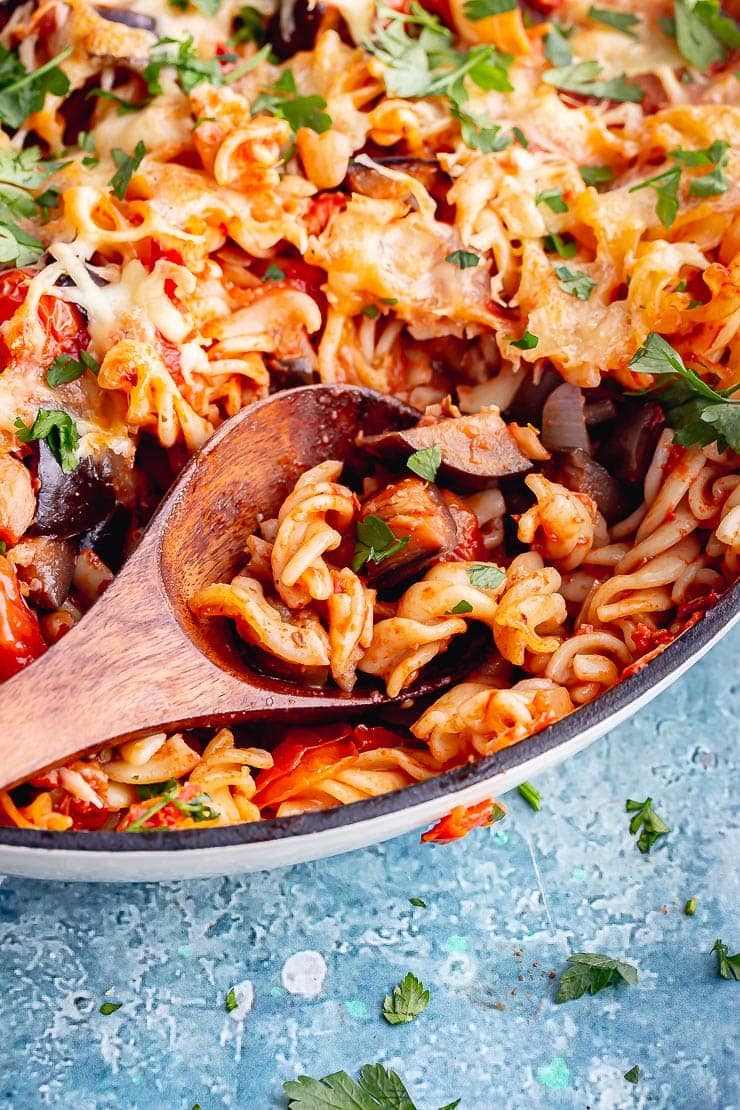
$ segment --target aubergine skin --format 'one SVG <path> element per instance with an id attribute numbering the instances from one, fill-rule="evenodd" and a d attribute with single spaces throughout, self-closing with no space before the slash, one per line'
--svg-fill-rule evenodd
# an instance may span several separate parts
<path id="1" fill-rule="evenodd" d="M 113 463 L 106 452 L 98 460 L 86 455 L 71 473 L 65 473 L 45 443 L 41 442 L 39 446 L 38 478 L 40 485 L 37 497 L 37 507 L 35 523 L 37 534 L 67 538 L 89 531 L 112 514 L 116 505 L 116 492 L 113 480 Z"/>
<path id="2" fill-rule="evenodd" d="M 377 563 L 368 560 L 361 571 L 369 584 L 382 590 L 393 590 L 425 570 L 430 565 L 454 549 L 458 541 L 458 531 L 453 515 L 436 487 L 415 477 L 409 477 L 385 487 L 362 504 L 361 517 L 377 516 L 387 524 L 396 539 L 408 541 L 399 551 Z"/>
<path id="3" fill-rule="evenodd" d="M 66 599 L 72 584 L 76 554 L 76 546 L 70 539 L 62 539 L 52 536 L 37 536 L 24 539 L 19 546 L 23 549 L 24 559 L 15 563 L 18 577 L 28 588 L 28 599 L 41 610 L 54 610 L 59 608 Z"/>

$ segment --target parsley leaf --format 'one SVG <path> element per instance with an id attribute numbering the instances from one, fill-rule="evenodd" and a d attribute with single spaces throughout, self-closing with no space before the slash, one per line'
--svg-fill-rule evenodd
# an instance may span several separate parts
<path id="1" fill-rule="evenodd" d="M 467 18 L 472 21 L 479 21 L 483 19 L 510 11 L 515 10 L 517 6 L 517 0 L 467 0 L 464 6 L 464 13 Z"/>
<path id="2" fill-rule="evenodd" d="M 434 482 L 442 460 L 442 448 L 437 444 L 417 451 L 410 455 L 407 461 L 407 466 L 413 473 L 430 482 Z"/>
<path id="3" fill-rule="evenodd" d="M 718 938 L 710 951 L 717 953 L 718 961 L 718 970 L 719 974 L 722 978 L 729 979 L 740 980 L 740 953 L 731 956 L 727 946 Z"/>
<path id="4" fill-rule="evenodd" d="M 671 157 L 687 166 L 692 167 L 711 165 L 715 167 L 709 173 L 692 180 L 689 189 L 689 195 L 702 197 L 716 195 L 720 195 L 729 189 L 729 182 L 725 174 L 724 169 L 728 161 L 729 143 L 723 140 L 715 140 L 708 148 L 697 150 L 683 150 L 679 149 L 669 152 Z"/>
<path id="5" fill-rule="evenodd" d="M 132 155 L 128 155 L 119 148 L 111 148 L 111 156 L 118 170 L 109 182 L 114 195 L 119 200 L 124 200 L 127 189 L 133 175 L 138 168 L 147 152 L 145 144 L 142 140 L 138 140 Z"/>
<path id="6" fill-rule="evenodd" d="M 635 39 L 639 38 L 632 28 L 640 22 L 639 17 L 629 12 L 621 12 L 611 9 L 598 8 L 592 4 L 587 13 L 588 18 L 617 30 Z"/>
<path id="7" fill-rule="evenodd" d="M 505 572 L 495 565 L 487 564 L 474 564 L 467 568 L 468 577 L 472 585 L 483 590 L 492 590 L 498 588 L 505 580 Z"/>
<path id="8" fill-rule="evenodd" d="M 518 792 L 526 802 L 530 805 L 532 809 L 538 812 L 541 808 L 541 794 L 530 782 L 524 782 L 516 788 Z"/>
<path id="9" fill-rule="evenodd" d="M 559 256 L 563 258 L 573 258 L 577 252 L 577 245 L 576 241 L 567 235 L 562 236 L 556 233 L 549 233 L 543 239 L 543 245 L 546 251 L 556 251 Z"/>
<path id="10" fill-rule="evenodd" d="M 734 21 L 723 14 L 718 0 L 675 0 L 675 34 L 679 50 L 685 59 L 696 69 L 705 70 L 712 64 L 726 60 L 728 51 L 740 47 L 740 29 Z"/>
<path id="11" fill-rule="evenodd" d="M 146 97 L 139 101 L 134 102 L 120 96 L 108 90 L 100 88 L 93 88 L 86 96 L 106 100 L 117 105 L 117 115 L 123 115 L 135 112 L 147 106 L 151 101 L 152 97 Z"/>
<path id="12" fill-rule="evenodd" d="M 510 339 L 511 346 L 521 350 L 530 350 L 536 348 L 539 342 L 539 337 L 526 330 L 520 339 Z"/>
<path id="13" fill-rule="evenodd" d="M 59 167 L 59 163 L 42 161 L 38 147 L 30 147 L 17 153 L 10 150 L 0 150 L 0 265 L 4 263 L 25 266 L 37 261 L 45 249 L 40 241 L 16 222 L 17 220 L 37 218 L 45 208 L 55 206 L 58 196 L 52 189 L 35 198 L 32 191 L 38 189 L 52 172 Z"/>
<path id="14" fill-rule="evenodd" d="M 639 1065 L 635 1065 L 628 1070 L 628 1071 L 624 1073 L 624 1079 L 631 1084 L 637 1084 L 640 1074 L 640 1070 Z"/>
<path id="15" fill-rule="evenodd" d="M 643 802 L 628 799 L 626 803 L 626 812 L 634 814 L 629 825 L 629 831 L 633 835 L 642 827 L 637 843 L 640 853 L 648 854 L 659 838 L 670 832 L 670 827 L 657 815 L 652 806 L 652 798 L 648 796 Z"/>
<path id="16" fill-rule="evenodd" d="M 235 19 L 235 29 L 229 41 L 232 45 L 243 42 L 253 42 L 259 46 L 265 45 L 267 35 L 266 29 L 260 12 L 252 6 L 246 5 L 240 8 Z"/>
<path id="17" fill-rule="evenodd" d="M 454 606 L 446 611 L 446 615 L 458 615 L 467 614 L 473 612 L 473 607 L 466 599 L 462 599 Z"/>
<path id="18" fill-rule="evenodd" d="M 233 1012 L 239 1005 L 234 987 L 230 988 L 225 997 L 225 1010 L 229 1013 Z"/>
<path id="19" fill-rule="evenodd" d="M 18 439 L 22 442 L 27 443 L 34 441 L 44 440 L 65 474 L 75 470 L 79 462 L 77 451 L 79 444 L 79 435 L 76 425 L 68 414 L 61 410 L 38 409 L 33 425 L 29 428 L 19 416 L 15 421 L 15 428 Z"/>
<path id="20" fill-rule="evenodd" d="M 164 783 L 154 784 L 137 787 L 140 798 L 150 798 L 159 794 L 158 800 L 132 823 L 126 831 L 131 832 L 146 831 L 146 822 L 168 804 L 173 804 L 178 811 L 195 822 L 215 820 L 219 815 L 218 811 L 212 807 L 212 800 L 208 794 L 202 793 L 196 797 L 186 801 L 180 800 L 177 796 L 181 789 L 180 784 L 174 778 Z M 149 789 L 156 793 L 149 793 Z"/>
<path id="21" fill-rule="evenodd" d="M 395 554 L 408 544 L 409 540 L 408 536 L 398 539 L 381 517 L 371 514 L 359 522 L 357 526 L 357 540 L 351 568 L 356 572 L 367 562 L 379 563 Z"/>
<path id="22" fill-rule="evenodd" d="M 486 117 L 476 113 L 463 111 L 452 104 L 451 113 L 460 122 L 461 136 L 466 145 L 472 148 L 478 149 L 483 153 L 497 152 L 505 149 L 510 145 L 512 140 L 509 136 L 502 134 L 500 125 L 494 124 Z"/>
<path id="23" fill-rule="evenodd" d="M 552 188 L 539 192 L 535 196 L 535 204 L 545 203 L 555 213 L 564 213 L 568 211 L 568 206 L 564 200 L 563 195 L 561 190 L 557 188 Z"/>
<path id="24" fill-rule="evenodd" d="M 638 982 L 638 973 L 633 965 L 596 953 L 575 953 L 568 958 L 568 963 L 572 965 L 562 973 L 555 1001 L 559 1004 L 580 998 L 587 991 L 594 995 L 609 986 L 622 982 L 632 985 Z"/>
<path id="25" fill-rule="evenodd" d="M 382 1012 L 383 1016 L 389 1024 L 401 1024 L 410 1022 L 421 1013 L 429 1004 L 430 994 L 421 981 L 409 971 L 398 986 L 394 986 L 392 996 L 386 996 L 383 1003 Z"/>
<path id="26" fill-rule="evenodd" d="M 207 16 L 215 16 L 219 11 L 221 4 L 221 0 L 169 0 L 169 6 L 184 11 L 190 6 Z"/>
<path id="27" fill-rule="evenodd" d="M 542 76 L 542 80 L 558 89 L 586 96 L 622 102 L 626 101 L 639 102 L 644 98 L 644 90 L 637 85 L 626 80 L 624 74 L 608 80 L 599 80 L 603 67 L 595 60 L 586 60 L 546 71 Z"/>
<path id="28" fill-rule="evenodd" d="M 318 133 L 322 133 L 330 129 L 332 125 L 331 117 L 323 110 L 327 107 L 326 101 L 319 95 L 303 96 L 299 94 L 292 70 L 286 68 L 276 83 L 258 97 L 252 107 L 253 114 L 265 112 L 288 122 L 293 132 L 304 126 Z"/>
<path id="29" fill-rule="evenodd" d="M 105 1016 L 109 1016 L 118 1011 L 122 1007 L 123 1003 L 107 1002 L 103 1002 L 99 1008 L 99 1013 Z"/>
<path id="30" fill-rule="evenodd" d="M 572 50 L 563 29 L 558 24 L 553 24 L 552 28 L 544 38 L 544 50 L 546 59 L 555 67 L 563 67 L 568 66 L 572 63 L 573 57 Z"/>
<path id="31" fill-rule="evenodd" d="M 418 897 L 412 897 L 408 899 L 412 906 L 427 909 L 427 903 L 422 899 Z"/>
<path id="32" fill-rule="evenodd" d="M 13 131 L 20 128 L 29 116 L 43 108 L 47 93 L 62 96 L 69 91 L 70 81 L 58 65 L 72 53 L 72 45 L 66 48 L 36 70 L 28 71 L 15 53 L 0 45 L 0 121 Z"/>
<path id="33" fill-rule="evenodd" d="M 635 354 L 629 364 L 633 370 L 654 375 L 671 375 L 668 385 L 661 384 L 656 387 L 656 395 L 664 409 L 668 422 L 676 431 L 674 441 L 684 446 L 695 445 L 706 446 L 716 441 L 718 450 L 723 451 L 729 446 L 740 452 L 740 403 L 731 399 L 734 389 L 716 391 L 686 365 L 678 352 L 661 336 L 650 332 L 644 343 Z"/>
<path id="34" fill-rule="evenodd" d="M 303 1075 L 294 1080 L 283 1083 L 283 1088 L 289 1100 L 289 1110 L 417 1110 L 402 1081 L 396 1072 L 378 1063 L 363 1066 L 359 1073 L 359 1081 L 355 1082 L 347 1072 L 342 1071 L 331 1074 L 319 1080 Z M 442 1110 L 452 1110 L 459 1104 L 458 1100 Z"/>
<path id="35" fill-rule="evenodd" d="M 633 186 L 629 189 L 630 193 L 649 187 L 654 189 L 658 197 L 656 212 L 663 225 L 668 228 L 672 225 L 678 212 L 679 206 L 678 192 L 681 175 L 681 167 L 674 167 Z"/>
<path id="36" fill-rule="evenodd" d="M 190 93 L 198 84 L 208 83 L 218 87 L 230 84 L 260 64 L 270 54 L 270 46 L 266 45 L 250 58 L 236 66 L 225 76 L 220 63 L 228 59 L 223 55 L 207 59 L 199 59 L 192 35 L 187 35 L 184 39 L 162 38 L 155 43 L 148 63 L 141 73 L 152 96 L 160 95 L 162 91 L 160 79 L 162 70 L 170 67 L 174 69 L 183 92 Z"/>
<path id="37" fill-rule="evenodd" d="M 47 370 L 46 376 L 49 386 L 54 387 L 77 380 L 88 368 L 93 374 L 98 375 L 100 365 L 85 351 L 81 351 L 79 360 L 75 360 L 72 356 L 63 354 L 56 357 Z"/>
<path id="38" fill-rule="evenodd" d="M 473 252 L 464 250 L 455 250 L 446 257 L 445 261 L 457 266 L 460 270 L 476 267 L 480 261 L 480 256 Z"/>
<path id="39" fill-rule="evenodd" d="M 610 166 L 605 165 L 581 166 L 580 173 L 582 178 L 586 185 L 593 186 L 610 181 L 613 177 L 613 172 Z"/>
<path id="40" fill-rule="evenodd" d="M 276 263 L 271 263 L 264 272 L 262 280 L 265 281 L 280 281 L 285 279 L 285 273 Z"/>
<path id="41" fill-rule="evenodd" d="M 592 291 L 597 283 L 581 270 L 572 270 L 563 265 L 556 265 L 555 272 L 557 277 L 566 292 L 574 296 L 579 300 L 588 301 Z"/>
<path id="42" fill-rule="evenodd" d="M 697 901 L 697 897 L 693 897 L 688 899 L 685 903 L 684 910 L 684 914 L 688 916 L 694 916 L 696 911 Z"/>

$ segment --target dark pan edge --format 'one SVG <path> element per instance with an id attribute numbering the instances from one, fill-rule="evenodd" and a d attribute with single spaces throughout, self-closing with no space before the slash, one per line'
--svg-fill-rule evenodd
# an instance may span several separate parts
<path id="1" fill-rule="evenodd" d="M 495 786 L 496 776 L 557 748 L 588 729 L 597 726 L 642 696 L 689 660 L 728 626 L 740 606 L 740 586 L 739 582 L 699 621 L 685 632 L 644 668 L 583 707 L 532 737 L 499 753 L 395 792 L 317 813 L 218 828 L 130 834 L 109 831 L 95 832 L 56 832 L 0 827 L 0 845 L 61 851 L 112 852 L 178 852 L 229 847 L 311 835 L 381 817 L 399 810 L 408 809 L 488 780 Z"/>

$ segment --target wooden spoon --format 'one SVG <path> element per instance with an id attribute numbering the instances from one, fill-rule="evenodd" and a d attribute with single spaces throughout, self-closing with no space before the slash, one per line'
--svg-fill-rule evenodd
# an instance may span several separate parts
<path id="1" fill-rule="evenodd" d="M 302 472 L 329 458 L 343 459 L 350 473 L 360 457 L 354 445 L 359 430 L 370 434 L 412 426 L 420 414 L 394 399 L 365 389 L 338 385 L 306 387 L 283 392 L 247 408 L 225 423 L 188 463 L 153 518 L 137 549 L 87 616 L 39 660 L 0 687 L 0 788 L 15 784 L 40 771 L 112 741 L 119 742 L 156 731 L 203 725 L 218 727 L 248 718 L 304 721 L 345 718 L 390 704 L 391 700 L 362 680 L 351 694 L 308 688 L 259 673 L 249 666 L 226 620 L 195 621 L 187 602 L 201 586 L 217 581 L 229 581 L 244 563 L 245 540 L 263 518 L 272 518 Z M 469 648 L 428 668 L 422 681 L 394 701 L 404 703 L 445 686 L 473 662 Z"/>

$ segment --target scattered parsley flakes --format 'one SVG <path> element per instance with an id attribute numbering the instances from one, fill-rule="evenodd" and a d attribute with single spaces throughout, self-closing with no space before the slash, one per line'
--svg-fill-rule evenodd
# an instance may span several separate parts
<path id="1" fill-rule="evenodd" d="M 185 94 L 190 93 L 199 83 L 207 83 L 219 86 L 223 83 L 220 63 L 217 58 L 202 60 L 198 57 L 192 35 L 187 35 L 182 40 L 166 37 L 159 40 L 153 46 L 149 61 L 142 71 L 142 75 L 151 96 L 159 95 L 163 92 L 160 81 L 161 71 L 167 68 L 175 69 L 180 86 Z"/>
<path id="2" fill-rule="evenodd" d="M 365 1065 L 360 1069 L 358 1082 L 354 1081 L 346 1071 L 339 1071 L 318 1080 L 302 1074 L 295 1080 L 283 1083 L 283 1089 L 288 1097 L 290 1110 L 417 1110 L 404 1084 L 396 1072 L 377 1063 Z M 455 1110 L 461 1100 L 455 1100 L 441 1110 Z"/>
<path id="3" fill-rule="evenodd" d="M 332 120 L 325 110 L 327 106 L 326 101 L 319 95 L 304 96 L 299 94 L 292 69 L 286 69 L 272 86 L 257 97 L 252 107 L 253 114 L 264 112 L 288 122 L 294 134 L 299 128 L 306 127 L 317 133 L 323 133 L 331 128 Z"/>
<path id="4" fill-rule="evenodd" d="M 462 599 L 453 607 L 446 611 L 446 615 L 456 615 L 467 614 L 473 612 L 473 607 L 466 599 Z"/>
<path id="5" fill-rule="evenodd" d="M 728 51 L 740 48 L 740 29 L 734 20 L 723 14 L 718 0 L 675 0 L 674 7 L 675 18 L 672 25 L 663 23 L 663 28 L 667 33 L 675 35 L 680 52 L 689 64 L 698 70 L 705 71 L 712 63 L 725 61 Z"/>
<path id="6" fill-rule="evenodd" d="M 99 99 L 104 99 L 118 106 L 116 113 L 118 116 L 136 112 L 145 107 L 151 102 L 152 97 L 146 97 L 139 101 L 130 101 L 108 90 L 100 88 L 94 88 L 87 93 L 87 97 L 95 97 Z"/>
<path id="7" fill-rule="evenodd" d="M 586 60 L 545 71 L 541 80 L 560 90 L 601 99 L 607 99 L 617 102 L 640 102 L 644 97 L 644 90 L 636 84 L 627 81 L 624 74 L 608 80 L 601 80 L 602 66 L 595 60 Z"/>
<path id="8" fill-rule="evenodd" d="M 593 290 L 597 283 L 584 272 L 579 270 L 572 270 L 563 265 L 556 265 L 555 273 L 563 288 L 566 292 L 580 300 L 588 301 Z"/>
<path id="9" fill-rule="evenodd" d="M 643 802 L 628 799 L 626 803 L 626 812 L 634 814 L 629 825 L 629 832 L 634 835 L 642 827 L 637 843 L 640 853 L 648 854 L 659 838 L 670 832 L 669 826 L 657 815 L 652 806 L 652 798 L 648 796 Z"/>
<path id="10" fill-rule="evenodd" d="M 564 200 L 562 192 L 559 188 L 552 188 L 536 193 L 535 204 L 545 203 L 555 213 L 564 213 L 568 211 L 568 206 Z"/>
<path id="11" fill-rule="evenodd" d="M 514 126 L 512 129 L 512 133 L 517 142 L 525 149 L 529 149 L 529 141 L 520 127 Z"/>
<path id="12" fill-rule="evenodd" d="M 114 1002 L 103 1002 L 99 1008 L 99 1013 L 105 1016 L 109 1016 L 119 1010 L 123 1004 Z"/>
<path id="13" fill-rule="evenodd" d="M 189 801 L 180 801 L 177 796 L 183 787 L 174 778 L 163 783 L 151 784 L 143 784 L 136 787 L 139 797 L 144 800 L 154 797 L 158 798 L 151 807 L 142 814 L 127 828 L 126 832 L 137 832 L 146 831 L 146 822 L 166 806 L 171 803 L 181 814 L 197 823 L 216 819 L 219 814 L 213 806 L 211 797 L 204 792 Z"/>
<path id="14" fill-rule="evenodd" d="M 0 121 L 13 131 L 21 127 L 29 116 L 43 109 L 47 93 L 62 97 L 69 91 L 70 81 L 58 65 L 68 58 L 73 48 L 69 46 L 37 69 L 28 72 L 16 53 L 0 45 Z"/>
<path id="15" fill-rule="evenodd" d="M 681 169 L 677 166 L 653 176 L 629 188 L 630 193 L 649 187 L 654 189 L 657 195 L 656 213 L 665 227 L 670 228 L 674 221 L 679 209 L 678 193 L 681 176 Z"/>
<path id="16" fill-rule="evenodd" d="M 495 565 L 489 564 L 474 564 L 467 569 L 468 577 L 472 585 L 483 590 L 492 590 L 498 588 L 505 580 L 505 572 Z"/>
<path id="17" fill-rule="evenodd" d="M 244 42 L 253 42 L 258 46 L 265 45 L 267 34 L 261 13 L 254 7 L 246 5 L 240 8 L 235 19 L 235 29 L 229 41 L 232 45 Z"/>
<path id="18" fill-rule="evenodd" d="M 494 124 L 486 117 L 476 113 L 466 112 L 452 105 L 450 111 L 460 124 L 461 136 L 466 145 L 479 150 L 483 153 L 497 152 L 506 149 L 511 143 L 511 137 L 501 133 L 500 125 Z"/>
<path id="19" fill-rule="evenodd" d="M 546 59 L 555 67 L 565 67 L 571 65 L 573 58 L 572 50 L 568 41 L 565 30 L 556 23 L 553 23 L 552 28 L 546 35 L 544 39 L 544 50 Z"/>
<path id="20" fill-rule="evenodd" d="M 416 897 L 412 897 L 408 899 L 412 906 L 419 908 L 427 909 L 427 903 L 423 899 Z"/>
<path id="21" fill-rule="evenodd" d="M 204 15 L 212 17 L 217 14 L 221 6 L 221 0 L 169 0 L 170 7 L 184 11 L 190 6 L 201 12 Z"/>
<path id="22" fill-rule="evenodd" d="M 541 810 L 541 794 L 530 782 L 524 782 L 516 788 L 521 797 L 537 812 Z"/>
<path id="23" fill-rule="evenodd" d="M 651 332 L 630 361 L 629 367 L 639 373 L 670 376 L 667 384 L 660 384 L 655 387 L 656 396 L 664 409 L 668 422 L 675 431 L 674 441 L 683 446 L 698 445 L 704 447 L 716 441 L 719 450 L 724 451 L 729 446 L 740 452 L 740 403 L 731 399 L 738 387 L 716 391 L 685 364 L 680 354 L 659 334 Z"/>
<path id="24" fill-rule="evenodd" d="M 521 350 L 530 350 L 536 348 L 539 342 L 539 337 L 535 335 L 527 330 L 526 329 L 521 338 L 514 340 L 515 339 L 510 339 L 511 346 Z"/>
<path id="25" fill-rule="evenodd" d="M 555 233 L 549 233 L 543 237 L 543 245 L 545 250 L 549 252 L 555 251 L 561 258 L 573 258 L 577 252 L 577 243 L 570 235 L 562 235 Z"/>
<path id="26" fill-rule="evenodd" d="M 409 537 L 397 538 L 385 522 L 378 516 L 371 514 L 359 521 L 357 528 L 357 540 L 351 568 L 356 572 L 367 562 L 379 563 L 395 554 L 408 544 Z"/>
<path id="27" fill-rule="evenodd" d="M 480 256 L 473 252 L 460 249 L 452 252 L 446 257 L 445 261 L 456 266 L 462 270 L 476 267 L 480 261 Z"/>
<path id="28" fill-rule="evenodd" d="M 285 273 L 276 263 L 271 263 L 264 272 L 262 281 L 280 281 L 285 279 Z"/>
<path id="29" fill-rule="evenodd" d="M 640 23 L 639 17 L 629 12 L 621 12 L 611 9 L 599 8 L 593 5 L 588 9 L 587 17 L 594 21 L 598 22 L 617 30 L 634 39 L 639 39 L 633 28 Z"/>
<path id="30" fill-rule="evenodd" d="M 19 416 L 15 421 L 15 428 L 18 439 L 22 442 L 27 443 L 34 441 L 44 440 L 65 474 L 75 470 L 78 464 L 77 449 L 79 445 L 79 434 L 76 426 L 69 414 L 61 410 L 49 410 L 40 408 L 37 412 L 33 425 L 29 428 Z"/>
<path id="31" fill-rule="evenodd" d="M 638 971 L 633 965 L 596 953 L 575 953 L 568 958 L 569 967 L 562 973 L 555 1001 L 560 1004 L 579 998 L 587 992 L 594 995 L 609 986 L 622 982 L 633 986 L 638 980 Z"/>
<path id="32" fill-rule="evenodd" d="M 87 369 L 97 376 L 100 367 L 96 360 L 86 351 L 81 351 L 79 360 L 75 359 L 70 355 L 63 354 L 56 357 L 47 370 L 46 376 L 47 382 L 52 388 L 77 380 Z"/>
<path id="33" fill-rule="evenodd" d="M 687 916 L 694 916 L 696 911 L 697 903 L 697 897 L 692 897 L 687 900 L 684 906 L 684 914 Z"/>
<path id="34" fill-rule="evenodd" d="M 710 951 L 712 953 L 716 952 L 718 961 L 718 971 L 721 978 L 729 979 L 740 980 L 740 953 L 731 956 L 727 946 L 718 938 Z"/>
<path id="35" fill-rule="evenodd" d="M 464 6 L 464 13 L 467 18 L 472 21 L 479 21 L 492 16 L 515 10 L 517 7 L 517 0 L 467 0 Z"/>
<path id="36" fill-rule="evenodd" d="M 235 988 L 230 988 L 225 997 L 225 1009 L 228 1014 L 238 1008 L 239 1003 L 236 995 Z"/>
<path id="37" fill-rule="evenodd" d="M 392 996 L 386 996 L 383 1003 L 382 1013 L 387 1022 L 392 1025 L 407 1023 L 411 1021 L 425 1010 L 429 1003 L 430 994 L 421 981 L 409 971 L 398 985 L 393 988 Z"/>
<path id="38" fill-rule="evenodd" d="M 138 140 L 132 155 L 128 155 L 120 148 L 111 148 L 111 156 L 118 170 L 109 182 L 114 195 L 117 199 L 123 201 L 132 177 L 140 165 L 147 151 L 143 140 Z"/>
<path id="39" fill-rule="evenodd" d="M 17 266 L 25 266 L 37 261 L 44 251 L 43 243 L 15 222 L 20 219 L 31 219 L 45 214 L 46 207 L 55 207 L 59 197 L 57 190 L 49 190 L 39 196 L 34 196 L 33 192 L 41 187 L 51 173 L 61 165 L 57 162 L 43 162 L 39 147 L 30 147 L 18 152 L 0 149 L 0 264 L 13 264 Z"/>
<path id="40" fill-rule="evenodd" d="M 376 319 L 380 314 L 380 309 L 375 305 L 368 305 L 363 307 L 362 311 L 362 315 L 370 319 Z"/>
<path id="41" fill-rule="evenodd" d="M 585 184 L 589 186 L 595 186 L 613 180 L 613 170 L 607 165 L 594 165 L 581 167 L 579 172 Z"/>
<path id="42" fill-rule="evenodd" d="M 635 1065 L 628 1070 L 628 1071 L 624 1073 L 624 1078 L 628 1083 L 637 1084 L 639 1080 L 640 1073 L 640 1069 L 639 1065 Z"/>
<path id="43" fill-rule="evenodd" d="M 438 445 L 433 445 L 417 451 L 410 455 L 407 461 L 408 469 L 427 481 L 432 482 L 436 480 L 437 473 L 442 462 L 442 448 Z"/>

